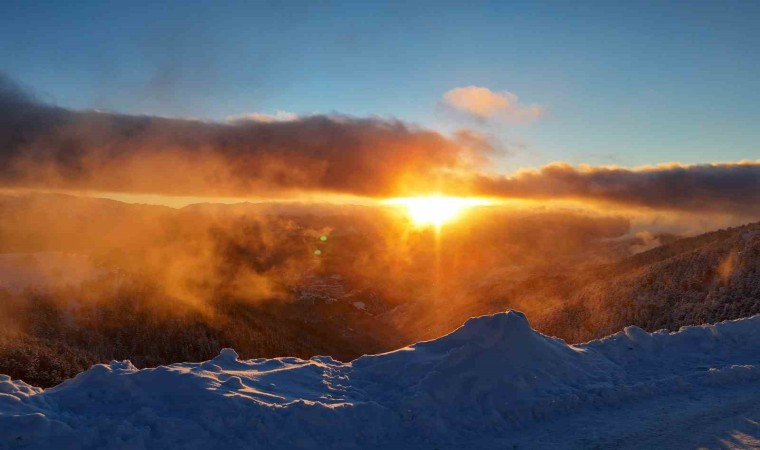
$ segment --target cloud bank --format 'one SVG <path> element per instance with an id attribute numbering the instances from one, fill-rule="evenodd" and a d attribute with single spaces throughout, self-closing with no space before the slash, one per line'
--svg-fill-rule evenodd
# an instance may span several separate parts
<path id="1" fill-rule="evenodd" d="M 616 167 L 573 166 L 565 163 L 554 163 L 537 170 L 524 170 L 511 177 L 479 175 L 474 182 L 473 190 L 483 195 L 531 199 L 572 199 L 589 200 L 638 207 L 679 211 L 697 211 L 730 213 L 760 216 L 760 161 L 742 161 L 744 162 L 688 165 L 673 163 L 635 169 Z"/>
<path id="2" fill-rule="evenodd" d="M 470 129 L 447 136 L 393 119 L 364 118 L 336 115 L 289 116 L 286 120 L 239 120 L 223 123 L 88 111 L 80 112 L 40 103 L 7 80 L 0 77 L 0 187 L 122 192 L 184 196 L 233 197 L 261 197 L 289 195 L 293 193 L 331 193 L 380 198 L 443 192 L 455 195 L 471 195 L 540 200 L 566 199 L 677 211 L 720 212 L 752 217 L 760 216 L 760 161 L 693 165 L 670 164 L 641 168 L 571 166 L 562 162 L 508 176 L 488 172 L 490 157 L 500 151 L 498 143 Z M 486 115 L 503 110 L 498 101 L 493 107 L 486 100 L 478 113 Z"/>
<path id="3" fill-rule="evenodd" d="M 367 196 L 389 195 L 406 188 L 431 188 L 444 172 L 473 169 L 472 164 L 485 164 L 493 148 L 471 131 L 451 138 L 397 120 L 329 115 L 290 117 L 286 120 L 239 120 L 232 123 L 212 123 L 200 121 L 96 112 L 78 112 L 39 103 L 6 80 L 0 80 L 0 184 L 14 186 L 186 195 L 243 196 L 269 195 L 274 192 L 305 191 L 335 192 Z"/>

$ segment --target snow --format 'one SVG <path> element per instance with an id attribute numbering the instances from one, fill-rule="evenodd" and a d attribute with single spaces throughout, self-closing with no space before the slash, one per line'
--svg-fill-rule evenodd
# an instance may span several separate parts
<path id="1" fill-rule="evenodd" d="M 225 349 L 214 359 L 200 363 L 181 363 L 138 371 L 129 361 L 97 365 L 56 387 L 44 390 L 0 376 L 0 448 L 189 448 L 314 448 L 636 448 L 643 442 L 645 448 L 750 448 L 758 442 L 760 413 L 760 316 L 698 327 L 686 327 L 675 333 L 648 333 L 633 326 L 607 338 L 573 346 L 534 331 L 523 314 L 511 311 L 468 320 L 463 326 L 446 336 L 380 355 L 365 356 L 346 364 L 327 357 L 240 360 L 233 349 Z"/>

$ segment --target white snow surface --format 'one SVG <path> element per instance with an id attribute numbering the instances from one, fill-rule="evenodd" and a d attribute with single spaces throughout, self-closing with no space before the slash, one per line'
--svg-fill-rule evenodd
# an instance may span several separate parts
<path id="1" fill-rule="evenodd" d="M 200 363 L 181 363 L 138 371 L 129 361 L 97 365 L 60 385 L 44 390 L 0 375 L 0 449 L 30 448 L 201 449 L 271 448 L 337 449 L 396 448 L 450 449 L 461 448 L 760 448 L 760 316 L 716 324 L 683 328 L 677 333 L 648 333 L 634 326 L 603 339 L 574 346 L 534 331 L 522 313 L 511 311 L 468 320 L 463 326 L 446 336 L 380 355 L 364 356 L 345 364 L 328 357 L 239 360 L 233 349 L 225 349 L 214 359 Z"/>

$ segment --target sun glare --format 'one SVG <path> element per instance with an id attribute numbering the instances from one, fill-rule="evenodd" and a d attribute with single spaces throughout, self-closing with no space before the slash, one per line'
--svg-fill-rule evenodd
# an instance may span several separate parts
<path id="1" fill-rule="evenodd" d="M 396 198 L 387 200 L 387 204 L 403 206 L 406 210 L 408 215 L 414 224 L 418 226 L 427 226 L 431 225 L 437 228 L 459 216 L 465 210 L 470 207 L 490 204 L 490 202 L 484 199 L 476 198 L 437 196 L 425 196 L 423 197 L 418 197 Z"/>

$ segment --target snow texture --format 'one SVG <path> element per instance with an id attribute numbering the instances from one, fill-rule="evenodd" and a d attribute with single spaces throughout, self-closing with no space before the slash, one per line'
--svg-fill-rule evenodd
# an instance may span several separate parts
<path id="1" fill-rule="evenodd" d="M 756 443 L 760 396 L 760 316 L 710 325 L 682 328 L 678 333 L 648 333 L 633 326 L 607 338 L 573 346 L 534 331 L 523 314 L 513 311 L 468 320 L 463 326 L 446 336 L 380 355 L 364 356 L 346 364 L 328 357 L 239 360 L 236 351 L 226 348 L 214 359 L 200 363 L 181 363 L 138 371 L 129 361 L 97 365 L 60 385 L 46 391 L 0 375 L 0 448 L 122 448 L 126 449 L 337 448 L 635 448 L 640 439 L 650 447 L 682 448 L 677 444 L 750 448 Z M 706 422 L 703 435 L 685 425 Z M 668 421 L 678 422 L 679 434 L 667 427 Z"/>

